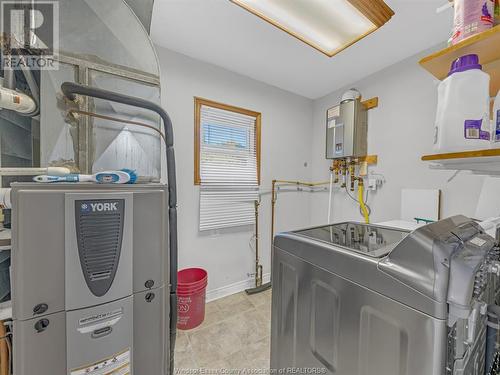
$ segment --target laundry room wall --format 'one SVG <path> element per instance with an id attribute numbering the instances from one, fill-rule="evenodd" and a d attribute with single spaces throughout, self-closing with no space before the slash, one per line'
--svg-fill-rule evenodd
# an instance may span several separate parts
<path id="1" fill-rule="evenodd" d="M 253 286 L 254 252 L 249 245 L 254 232 L 254 227 L 234 228 L 217 232 L 199 232 L 199 188 L 194 185 L 194 97 L 196 96 L 256 111 L 262 113 L 262 145 L 261 188 L 264 192 L 260 209 L 260 240 L 261 256 L 265 275 L 269 278 L 270 250 L 270 191 L 272 179 L 310 180 L 311 131 L 312 101 L 226 70 L 188 57 L 157 46 L 162 72 L 162 100 L 173 121 L 177 165 L 179 256 L 179 268 L 197 266 L 207 269 L 209 274 L 208 299 L 218 298 Z M 300 228 L 310 224 L 309 206 L 311 197 L 306 193 L 287 193 L 280 195 L 276 222 L 277 230 Z"/>
<path id="2" fill-rule="evenodd" d="M 446 217 L 456 214 L 462 214 L 474 216 L 484 177 L 461 173 L 449 182 L 455 172 L 430 170 L 427 164 L 420 160 L 422 155 L 433 153 L 432 147 L 437 99 L 437 80 L 419 66 L 418 60 L 432 51 L 426 51 L 396 64 L 369 77 L 353 83 L 324 97 L 314 101 L 313 120 L 313 141 L 311 151 L 312 179 L 317 180 L 328 179 L 330 162 L 325 159 L 325 130 L 327 109 L 339 103 L 342 93 L 351 88 L 357 88 L 365 99 L 379 96 L 379 107 L 369 111 L 368 127 L 369 131 L 368 140 L 369 153 L 378 155 L 378 164 L 369 169 L 383 175 L 387 182 L 377 191 L 370 194 L 368 202 L 372 209 L 372 222 L 396 219 L 400 218 L 401 200 L 401 189 L 405 188 L 442 189 L 442 216 Z M 348 197 L 345 190 L 335 190 L 332 206 L 332 221 L 355 220 L 362 220 L 357 204 Z M 311 202 L 311 223 L 320 225 L 326 222 L 328 204 L 324 197 L 313 196 Z"/>

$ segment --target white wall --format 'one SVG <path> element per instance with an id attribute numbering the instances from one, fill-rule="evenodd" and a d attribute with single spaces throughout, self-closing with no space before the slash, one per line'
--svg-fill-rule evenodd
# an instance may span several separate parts
<path id="1" fill-rule="evenodd" d="M 453 175 L 453 171 L 434 171 L 429 169 L 426 163 L 419 160 L 422 155 L 432 153 L 433 128 L 437 99 L 437 81 L 417 64 L 419 59 L 424 53 L 401 62 L 314 102 L 313 125 L 313 138 L 311 160 L 313 180 L 328 179 L 330 163 L 324 159 L 325 131 L 325 121 L 327 109 L 339 103 L 341 94 L 348 88 L 354 87 L 361 91 L 364 98 L 379 97 L 379 108 L 369 111 L 369 154 L 378 154 L 379 160 L 378 165 L 370 169 L 385 175 L 387 183 L 378 191 L 370 196 L 369 203 L 373 211 L 372 218 L 374 222 L 398 218 L 400 213 L 400 196 L 402 188 L 440 188 L 443 194 L 442 217 L 460 213 L 473 216 L 483 181 L 483 177 L 460 174 L 448 184 L 447 180 Z M 345 191 L 340 191 L 335 194 L 333 206 L 333 220 L 361 219 L 358 208 L 354 202 L 347 198 Z M 327 202 L 324 197 L 314 197 L 311 202 L 311 219 L 314 224 L 323 224 L 327 209 Z"/>
<path id="2" fill-rule="evenodd" d="M 308 99 L 298 96 L 209 64 L 157 47 L 162 71 L 163 104 L 173 120 L 177 167 L 179 247 L 179 268 L 199 266 L 209 270 L 209 298 L 249 286 L 248 279 L 254 268 L 254 253 L 248 245 L 255 228 L 251 227 L 236 228 L 215 233 L 200 233 L 198 229 L 199 219 L 199 188 L 193 185 L 194 163 L 194 96 L 200 97 L 257 111 L 262 113 L 262 189 L 269 191 L 272 179 L 309 179 L 311 170 L 303 165 L 309 162 L 312 139 L 311 127 L 312 111 L 312 102 Z M 277 230 L 306 227 L 310 221 L 309 208 L 309 196 L 305 193 L 288 193 L 280 196 L 278 205 Z M 270 193 L 262 197 L 260 221 L 262 259 L 265 274 L 269 272 L 270 254 Z"/>
<path id="3" fill-rule="evenodd" d="M 159 47 L 158 51 L 162 70 L 163 104 L 173 119 L 177 163 L 179 210 L 179 268 L 199 266 L 209 271 L 209 298 L 215 298 L 251 286 L 251 274 L 254 268 L 254 253 L 249 246 L 254 227 L 235 228 L 214 233 L 200 233 L 198 229 L 199 211 L 199 189 L 193 184 L 194 142 L 194 97 L 197 96 L 262 112 L 262 190 L 269 191 L 272 179 L 323 181 L 328 179 L 330 162 L 324 159 L 326 110 L 339 102 L 342 92 L 351 87 L 359 88 L 365 98 L 379 96 L 379 107 L 369 112 L 369 153 L 379 155 L 378 165 L 369 169 L 385 176 L 387 183 L 369 198 L 373 222 L 398 218 L 400 213 L 400 196 L 402 188 L 439 188 L 443 191 L 442 217 L 458 214 L 474 215 L 483 180 L 480 176 L 461 174 L 451 181 L 446 181 L 453 175 L 453 171 L 432 171 L 419 157 L 432 152 L 432 140 L 436 101 L 436 81 L 417 64 L 420 56 L 415 56 L 318 100 L 313 101 L 220 68 Z M 326 223 L 328 195 L 324 193 L 286 193 L 279 196 L 277 207 L 276 232 Z M 270 252 L 270 193 L 263 194 L 260 215 L 260 244 L 265 274 L 269 274 Z M 358 207 L 343 191 L 336 191 L 332 206 L 332 221 L 361 220 Z"/>

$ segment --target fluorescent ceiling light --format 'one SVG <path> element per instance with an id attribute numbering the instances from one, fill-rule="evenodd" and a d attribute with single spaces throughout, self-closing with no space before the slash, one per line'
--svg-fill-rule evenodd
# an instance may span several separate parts
<path id="1" fill-rule="evenodd" d="M 229 0 L 243 8 L 331 57 L 373 32 L 390 20 L 394 13 L 382 0 Z"/>

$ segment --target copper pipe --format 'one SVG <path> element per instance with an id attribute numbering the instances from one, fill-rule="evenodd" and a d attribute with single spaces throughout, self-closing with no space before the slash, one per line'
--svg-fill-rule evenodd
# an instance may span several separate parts
<path id="1" fill-rule="evenodd" d="M 272 180 L 272 186 L 271 195 L 272 193 L 271 202 L 271 253 L 274 246 L 274 235 L 275 213 L 275 207 L 277 199 L 276 188 L 276 184 L 283 184 L 301 186 L 312 187 L 325 185 L 329 185 L 329 181 L 314 183 L 309 183 L 300 181 L 278 180 Z"/>
<path id="2" fill-rule="evenodd" d="M 135 121 L 117 118 L 109 116 L 99 114 L 92 112 L 85 111 L 72 109 L 67 113 L 72 114 L 78 114 L 102 119 L 110 121 L 128 124 L 139 126 L 150 129 L 158 133 L 166 143 L 166 138 L 164 133 L 160 130 L 151 125 Z"/>
<path id="3" fill-rule="evenodd" d="M 343 176 L 342 180 L 342 184 L 341 187 L 344 188 L 346 187 L 346 183 L 348 172 L 348 168 L 347 161 L 345 160 L 341 160 L 341 175 Z"/>
<path id="4" fill-rule="evenodd" d="M 257 200 L 253 203 L 255 203 L 255 251 L 256 255 L 255 262 L 255 286 L 256 288 L 261 286 L 263 281 L 262 270 L 262 266 L 260 265 L 259 252 L 259 228 L 258 230 L 259 224 L 258 216 L 259 214 L 259 208 L 260 204 L 258 200 Z"/>
<path id="5" fill-rule="evenodd" d="M 0 321 L 0 338 L 1 336 L 0 343 L 0 375 L 8 375 L 10 374 L 9 363 L 9 351 L 8 346 L 6 340 L 9 339 L 5 336 L 7 335 L 4 323 L 4 321 Z"/>
<path id="6" fill-rule="evenodd" d="M 272 257 L 274 245 L 274 236 L 275 214 L 275 208 L 277 200 L 276 185 L 281 184 L 301 186 L 312 187 L 325 185 L 329 185 L 330 181 L 321 182 L 315 183 L 309 183 L 300 181 L 278 180 L 272 180 L 271 199 L 271 249 L 270 247 L 271 255 L 271 269 L 272 267 Z"/>
<path id="7" fill-rule="evenodd" d="M 352 192 L 353 191 L 355 190 L 355 183 L 356 179 L 355 172 L 355 162 L 353 161 L 351 161 L 349 165 L 350 182 L 351 186 L 350 188 Z"/>
<path id="8" fill-rule="evenodd" d="M 334 184 L 336 184 L 340 181 L 339 180 L 340 162 L 338 160 L 334 160 L 330 169 L 330 170 L 334 172 L 335 175 Z"/>
<path id="9" fill-rule="evenodd" d="M 358 162 L 357 160 L 353 160 L 350 164 L 350 168 L 351 186 L 351 191 L 354 191 L 355 189 L 355 184 L 356 180 L 362 187 L 363 185 L 363 178 L 360 176 L 356 176 L 356 168 L 355 168 Z"/>
<path id="10" fill-rule="evenodd" d="M 293 185 L 311 187 L 324 185 L 328 185 L 329 183 L 329 181 L 320 182 L 316 183 L 311 183 L 299 181 L 278 180 L 273 180 L 274 183 L 281 184 Z"/>

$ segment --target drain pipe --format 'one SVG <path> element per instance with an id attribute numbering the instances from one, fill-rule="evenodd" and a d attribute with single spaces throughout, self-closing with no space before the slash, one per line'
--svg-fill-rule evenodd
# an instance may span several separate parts
<path id="1" fill-rule="evenodd" d="M 173 131 L 171 119 L 165 110 L 155 103 L 139 98 L 121 94 L 114 92 L 69 82 L 66 82 L 61 85 L 61 90 L 68 99 L 72 101 L 76 101 L 78 95 L 106 100 L 139 108 L 147 109 L 156 113 L 162 118 L 165 132 L 166 139 L 165 144 L 167 164 L 167 176 L 169 196 L 169 234 L 170 256 L 170 354 L 169 361 L 170 373 L 174 374 L 174 354 L 176 337 L 177 315 L 177 270 L 178 266 L 177 253 L 177 204 L 176 185 L 175 154 L 173 144 Z"/>
<path id="2" fill-rule="evenodd" d="M 245 292 L 250 295 L 260 292 L 263 282 L 263 267 L 260 263 L 259 244 L 259 209 L 260 203 L 257 199 L 254 203 L 255 211 L 255 287 L 253 288 L 246 289 Z"/>

